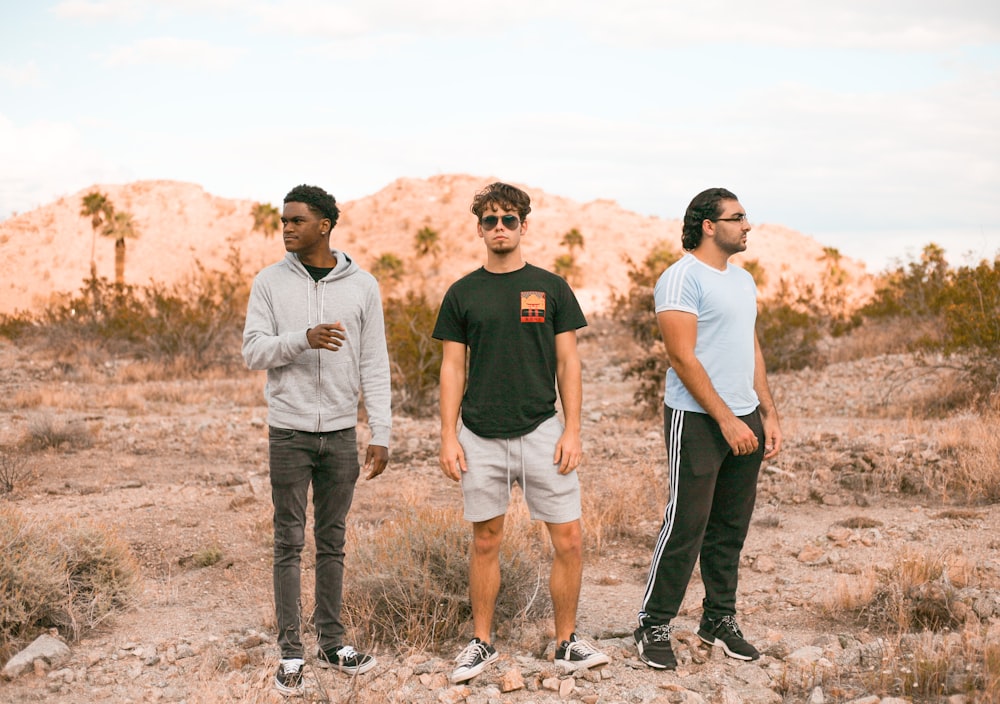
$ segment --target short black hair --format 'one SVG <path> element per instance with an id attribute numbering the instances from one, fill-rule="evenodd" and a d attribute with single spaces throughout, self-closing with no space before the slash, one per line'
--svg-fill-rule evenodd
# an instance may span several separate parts
<path id="1" fill-rule="evenodd" d="M 684 215 L 682 234 L 682 246 L 684 250 L 691 251 L 700 245 L 703 235 L 702 224 L 705 219 L 713 220 L 721 215 L 723 209 L 720 203 L 725 200 L 739 200 L 735 194 L 725 188 L 718 187 L 704 190 L 693 198 Z"/>
<path id="2" fill-rule="evenodd" d="M 306 204 L 312 212 L 322 218 L 328 218 L 331 222 L 331 229 L 336 226 L 339 215 L 339 211 L 335 198 L 320 187 L 302 184 L 295 187 L 285 196 L 283 203 L 298 202 Z"/>

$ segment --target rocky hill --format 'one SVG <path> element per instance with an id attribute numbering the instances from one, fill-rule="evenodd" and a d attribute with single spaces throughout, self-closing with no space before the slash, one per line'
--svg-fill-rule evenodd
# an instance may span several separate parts
<path id="1" fill-rule="evenodd" d="M 127 242 L 125 277 L 127 283 L 172 282 L 192 272 L 196 260 L 209 269 L 223 268 L 233 245 L 239 248 L 248 275 L 284 255 L 279 235 L 268 238 L 253 230 L 252 201 L 220 198 L 194 184 L 168 181 L 142 181 L 125 184 L 99 184 L 0 223 L 0 313 L 36 309 L 55 297 L 78 290 L 88 273 L 93 245 L 98 275 L 114 278 L 114 243 L 93 233 L 89 219 L 80 215 L 82 197 L 96 188 L 107 195 L 118 210 L 131 212 L 141 235 Z M 425 179 L 400 178 L 375 194 L 341 204 L 342 214 L 333 238 L 334 246 L 347 251 L 366 269 L 383 254 L 393 253 L 404 262 L 404 279 L 397 287 L 419 286 L 438 297 L 452 280 L 482 264 L 483 252 L 469 208 L 474 193 L 497 178 L 465 175 L 440 175 Z M 629 259 L 639 262 L 661 241 L 679 250 L 681 218 L 667 220 L 634 213 L 607 199 L 582 203 L 518 183 L 531 194 L 533 208 L 523 246 L 529 262 L 551 269 L 556 258 L 568 252 L 561 239 L 573 227 L 581 233 L 585 246 L 574 254 L 581 273 L 576 288 L 586 311 L 603 309 L 612 293 L 628 290 Z M 766 273 L 765 294 L 783 278 L 820 284 L 824 267 L 824 246 L 812 238 L 778 225 L 765 223 L 754 226 L 744 258 L 758 260 Z M 871 291 L 871 280 L 862 263 L 844 258 L 839 261 L 859 298 Z M 416 257 L 415 234 L 425 226 L 438 232 L 441 250 L 436 256 Z M 272 202 L 280 209 L 281 193 Z"/>

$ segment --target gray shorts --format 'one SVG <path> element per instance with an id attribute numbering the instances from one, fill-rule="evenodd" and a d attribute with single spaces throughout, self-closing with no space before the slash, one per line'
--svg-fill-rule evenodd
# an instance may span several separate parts
<path id="1" fill-rule="evenodd" d="M 564 475 L 558 473 L 558 465 L 552 462 L 556 446 L 563 432 L 563 426 L 558 417 L 553 416 L 533 431 L 521 437 L 506 439 L 482 438 L 463 426 L 459 432 L 459 440 L 465 455 L 468 471 L 463 473 L 461 482 L 464 499 L 464 518 L 472 522 L 482 522 L 507 513 L 513 484 L 519 484 L 532 519 L 558 524 L 578 520 L 581 515 L 581 500 L 578 474 L 575 470 Z"/>

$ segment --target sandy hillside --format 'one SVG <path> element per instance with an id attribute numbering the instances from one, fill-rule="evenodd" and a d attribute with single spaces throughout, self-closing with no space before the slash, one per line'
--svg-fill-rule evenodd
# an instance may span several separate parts
<path id="1" fill-rule="evenodd" d="M 280 237 L 266 238 L 252 230 L 251 201 L 215 197 L 194 184 L 165 181 L 143 181 L 120 185 L 100 184 L 0 223 L 0 313 L 36 308 L 55 294 L 77 291 L 89 270 L 94 235 L 88 219 L 79 215 L 82 197 L 96 188 L 108 195 L 117 209 L 133 213 L 141 237 L 128 241 L 125 274 L 127 283 L 173 282 L 191 272 L 196 259 L 209 269 L 223 268 L 232 244 L 239 248 L 248 275 L 284 255 Z M 342 203 L 341 220 L 334 232 L 333 245 L 350 253 L 367 269 L 381 254 L 392 253 L 402 259 L 408 277 L 401 286 L 420 284 L 433 295 L 440 295 L 451 281 L 481 264 L 482 251 L 468 207 L 475 192 L 496 178 L 464 175 L 444 175 L 423 179 L 399 179 L 373 195 Z M 519 184 L 533 196 L 528 234 L 523 245 L 529 262 L 548 268 L 566 251 L 560 240 L 574 227 L 584 236 L 584 248 L 575 254 L 581 273 L 578 294 L 588 312 L 602 308 L 612 292 L 628 290 L 628 258 L 639 262 L 662 240 L 679 250 L 680 221 L 638 215 L 606 199 L 583 203 L 545 192 L 528 184 Z M 765 293 L 782 279 L 799 277 L 816 285 L 821 281 L 823 245 L 807 236 L 775 224 L 759 224 L 752 229 L 746 258 L 759 260 L 766 273 Z M 421 261 L 415 256 L 414 235 L 426 225 L 440 234 L 441 254 Z M 98 235 L 94 252 L 99 276 L 114 277 L 114 242 Z M 863 295 L 871 286 L 862 263 L 841 259 L 852 289 Z M 281 193 L 271 203 L 280 208 Z"/>

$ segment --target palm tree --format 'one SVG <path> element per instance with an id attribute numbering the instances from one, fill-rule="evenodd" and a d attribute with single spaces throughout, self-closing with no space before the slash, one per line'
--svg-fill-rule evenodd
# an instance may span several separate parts
<path id="1" fill-rule="evenodd" d="M 115 240 L 115 280 L 117 284 L 124 284 L 125 256 L 126 251 L 125 238 L 138 238 L 139 232 L 132 214 L 124 211 L 118 211 L 106 222 L 101 234 Z"/>
<path id="2" fill-rule="evenodd" d="M 97 232 L 106 222 L 112 220 L 114 209 L 112 203 L 105 194 L 95 190 L 83 197 L 82 202 L 81 216 L 90 218 L 93 232 L 92 240 L 91 265 L 91 278 L 96 280 L 96 266 L 95 257 Z"/>
<path id="3" fill-rule="evenodd" d="M 425 226 L 416 233 L 415 240 L 415 246 L 418 257 L 431 256 L 435 259 L 440 250 L 440 238 L 438 232 L 427 226 Z"/>
<path id="4" fill-rule="evenodd" d="M 564 254 L 558 256 L 553 263 L 553 271 L 568 282 L 574 285 L 579 282 L 580 269 L 575 259 L 572 254 Z"/>
<path id="5" fill-rule="evenodd" d="M 577 228 L 573 228 L 566 233 L 562 239 L 561 243 L 569 249 L 571 256 L 577 248 L 582 249 L 584 245 L 584 238 Z"/>
<path id="6" fill-rule="evenodd" d="M 251 231 L 258 231 L 262 233 L 266 239 L 270 239 L 273 235 L 281 229 L 281 215 L 277 208 L 268 203 L 261 203 L 258 202 L 254 204 L 251 212 L 254 222 Z"/>

